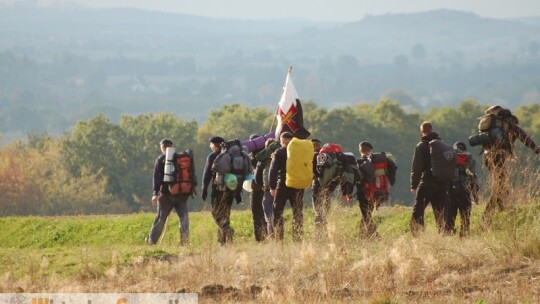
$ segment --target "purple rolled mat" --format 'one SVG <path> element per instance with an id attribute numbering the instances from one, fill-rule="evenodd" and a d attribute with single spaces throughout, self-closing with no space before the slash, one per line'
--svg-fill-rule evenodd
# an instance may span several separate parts
<path id="1" fill-rule="evenodd" d="M 249 139 L 241 141 L 242 146 L 246 147 L 247 151 L 247 152 L 251 152 L 260 150 L 264 148 L 266 140 L 270 138 L 275 138 L 275 136 L 274 132 L 272 132 L 265 135 L 261 136 L 260 136 L 252 140 L 249 140 Z"/>

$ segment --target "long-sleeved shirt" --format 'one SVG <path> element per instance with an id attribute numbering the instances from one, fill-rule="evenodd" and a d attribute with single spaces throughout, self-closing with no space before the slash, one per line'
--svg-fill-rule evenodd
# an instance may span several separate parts
<path id="1" fill-rule="evenodd" d="M 208 189 L 208 186 L 210 182 L 211 182 L 215 175 L 213 171 L 211 171 L 212 166 L 215 159 L 220 153 L 220 151 L 215 151 L 211 153 L 210 153 L 207 158 L 205 167 L 203 172 L 202 181 L 202 185 L 203 189 Z"/>
<path id="2" fill-rule="evenodd" d="M 154 166 L 153 183 L 153 195 L 156 196 L 160 194 L 160 190 L 162 190 L 162 188 L 164 176 L 165 154 L 162 154 L 156 158 Z"/>
<path id="3" fill-rule="evenodd" d="M 501 147 L 511 153 L 513 153 L 514 144 L 516 139 L 519 139 L 524 145 L 532 150 L 536 153 L 540 153 L 540 149 L 524 130 L 516 124 L 510 123 L 509 126 L 508 136 L 508 140 L 505 139 Z"/>
<path id="4" fill-rule="evenodd" d="M 286 168 L 287 156 L 287 146 L 279 148 L 275 151 L 274 156 L 270 165 L 269 174 L 269 185 L 271 190 L 275 190 L 278 186 L 281 187 L 285 187 Z"/>
<path id="5" fill-rule="evenodd" d="M 410 177 L 411 189 L 417 189 L 419 185 L 424 184 L 428 182 L 435 182 L 431 170 L 431 161 L 429 145 L 429 141 L 436 139 L 440 139 L 438 133 L 432 132 L 427 135 L 422 137 L 420 142 L 416 146 L 413 158 Z"/>

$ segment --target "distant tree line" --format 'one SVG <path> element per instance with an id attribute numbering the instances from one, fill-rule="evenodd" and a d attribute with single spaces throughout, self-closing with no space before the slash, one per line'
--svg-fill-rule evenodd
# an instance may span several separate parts
<path id="1" fill-rule="evenodd" d="M 161 153 L 158 144 L 161 138 L 167 137 L 173 140 L 177 149 L 193 148 L 195 155 L 197 175 L 200 180 L 205 160 L 209 152 L 208 139 L 211 135 L 220 135 L 225 138 L 245 139 L 251 134 L 267 134 L 274 114 L 266 108 L 231 104 L 209 111 L 207 120 L 202 124 L 181 118 L 171 113 L 143 114 L 134 116 L 123 115 L 116 124 L 105 116 L 100 114 L 76 124 L 70 132 L 55 136 L 38 132 L 29 133 L 26 141 L 18 140 L 0 148 L 0 215 L 39 215 L 125 213 L 151 210 L 152 172 L 155 158 Z M 392 191 L 392 201 L 410 205 L 412 198 L 408 191 L 410 168 L 413 150 L 419 139 L 419 124 L 426 119 L 432 121 L 436 130 L 446 142 L 452 143 L 459 140 L 464 141 L 475 132 L 478 120 L 486 107 L 473 100 L 466 100 L 456 107 L 434 108 L 426 112 L 405 112 L 398 102 L 390 100 L 382 100 L 375 104 L 360 104 L 332 109 L 324 108 L 311 101 L 303 102 L 305 124 L 314 137 L 324 142 L 336 142 L 358 157 L 358 143 L 364 140 L 371 141 L 376 151 L 390 151 L 396 159 L 398 170 L 397 184 Z M 538 144 L 540 135 L 540 104 L 533 104 L 520 107 L 514 111 L 520 119 L 520 123 Z M 198 197 L 190 201 L 191 210 L 205 209 L 205 204 Z M 475 148 L 470 151 L 476 155 L 479 149 Z"/>

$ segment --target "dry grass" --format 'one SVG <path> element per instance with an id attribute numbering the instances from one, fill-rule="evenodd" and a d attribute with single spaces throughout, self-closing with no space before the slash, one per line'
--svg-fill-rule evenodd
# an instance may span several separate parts
<path id="1" fill-rule="evenodd" d="M 435 232 L 433 218 L 428 219 L 425 233 L 414 239 L 406 229 L 411 210 L 404 207 L 383 207 L 376 212 L 381 239 L 373 241 L 362 240 L 357 237 L 359 217 L 358 207 L 350 208 L 334 204 L 330 217 L 327 239 L 315 239 L 309 228 L 303 243 L 269 241 L 260 245 L 251 241 L 240 241 L 230 246 L 220 247 L 212 240 L 193 247 L 179 249 L 170 245 L 154 249 L 148 255 L 148 249 L 136 250 L 126 257 L 127 248 L 114 246 L 100 250 L 78 248 L 73 251 L 60 253 L 70 259 L 77 255 L 81 268 L 68 276 L 51 272 L 51 255 L 38 251 L 39 258 L 25 258 L 23 252 L 4 250 L 4 254 L 20 254 L 26 269 L 24 275 L 17 275 L 14 270 L 0 274 L 0 291 L 53 292 L 198 292 L 201 302 L 314 303 L 320 302 L 391 303 L 540 303 L 540 203 L 537 186 L 538 172 L 528 169 L 520 172 L 521 182 L 517 182 L 512 194 L 515 199 L 510 209 L 496 216 L 491 230 L 482 231 L 479 224 L 484 205 L 474 206 L 472 236 L 465 238 L 441 236 Z M 291 221 L 289 217 L 286 228 L 289 234 Z"/>

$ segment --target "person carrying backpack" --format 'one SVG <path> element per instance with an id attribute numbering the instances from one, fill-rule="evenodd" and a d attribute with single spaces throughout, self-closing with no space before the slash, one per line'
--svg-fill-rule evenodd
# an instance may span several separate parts
<path id="1" fill-rule="evenodd" d="M 420 125 L 421 140 L 415 147 L 411 170 L 410 183 L 410 191 L 415 197 L 415 202 L 409 228 L 415 237 L 420 231 L 424 229 L 424 215 L 427 205 L 431 203 L 435 217 L 436 223 L 439 233 L 445 232 L 445 215 L 449 202 L 449 197 L 448 192 L 451 180 L 455 173 L 456 161 L 456 157 L 452 147 L 444 144 L 430 122 L 426 121 Z"/>
<path id="2" fill-rule="evenodd" d="M 491 174 L 492 190 L 483 217 L 484 224 L 489 227 L 497 208 L 501 211 L 505 209 L 505 205 L 508 199 L 511 184 L 509 179 L 508 168 L 508 161 L 512 159 L 514 146 L 516 139 L 519 139 L 524 145 L 532 150 L 536 155 L 540 157 L 540 148 L 535 143 L 519 125 L 519 120 L 511 111 L 500 106 L 496 105 L 490 107 L 485 111 L 485 115 L 480 118 L 478 129 L 479 133 L 470 137 L 469 142 L 471 146 L 482 145 L 484 160 L 484 165 Z"/>
<path id="3" fill-rule="evenodd" d="M 145 239 L 146 243 L 150 245 L 156 244 L 161 236 L 168 217 L 173 208 L 174 208 L 179 218 L 180 224 L 180 241 L 181 245 L 185 245 L 189 244 L 189 216 L 187 202 L 188 197 L 193 195 L 196 185 L 196 181 L 193 157 L 190 150 L 182 153 L 175 153 L 173 142 L 169 139 L 165 138 L 160 141 L 160 147 L 162 154 L 156 158 L 154 168 L 152 205 L 157 205 L 157 214 L 149 234 Z"/>
<path id="4" fill-rule="evenodd" d="M 221 152 L 221 146 L 225 141 L 221 136 L 214 136 L 209 139 L 211 152 L 208 156 L 207 159 L 203 175 L 202 198 L 205 201 L 207 197 L 209 184 L 211 187 L 211 214 L 218 227 L 218 244 L 223 245 L 228 241 L 232 241 L 232 237 L 233 233 L 230 227 L 230 215 L 232 204 L 234 197 L 230 192 L 224 191 L 220 191 L 217 181 L 217 173 L 212 170 L 215 161 L 217 157 Z"/>
<path id="5" fill-rule="evenodd" d="M 274 152 L 281 147 L 280 143 L 273 138 L 268 138 L 265 143 L 265 148 L 255 155 L 255 159 L 258 161 L 254 181 L 259 185 L 261 185 L 264 192 L 262 204 L 266 225 L 266 237 L 268 238 L 273 237 L 274 229 L 273 204 L 274 199 L 270 193 L 269 178 L 269 171 Z"/>
<path id="6" fill-rule="evenodd" d="M 270 193 L 274 198 L 274 223 L 275 235 L 278 240 L 284 240 L 284 223 L 283 214 L 286 202 L 289 201 L 293 210 L 293 217 L 294 221 L 293 228 L 293 240 L 297 242 L 302 240 L 303 232 L 303 201 L 304 189 L 308 187 L 312 179 L 312 163 L 313 147 L 310 142 L 308 147 L 306 146 L 307 142 L 295 139 L 290 132 L 282 132 L 280 136 L 280 142 L 282 147 L 276 150 L 270 165 L 269 178 Z M 288 163 L 296 160 L 290 156 L 294 155 L 302 158 L 302 163 Z M 292 153 L 291 147 L 299 148 L 300 154 Z M 306 185 L 305 173 L 309 173 Z M 288 171 L 291 166 L 297 170 Z M 297 140 L 298 145 L 290 143 Z M 310 172 L 299 170 L 303 168 Z"/>
<path id="7" fill-rule="evenodd" d="M 362 217 L 360 225 L 360 237 L 369 239 L 378 237 L 377 228 L 376 224 L 372 218 L 373 211 L 382 203 L 387 202 L 389 197 L 389 187 L 395 184 L 395 180 L 397 167 L 393 159 L 387 156 L 385 152 L 373 153 L 373 147 L 368 141 L 363 141 L 359 143 L 360 159 L 356 160 L 357 165 L 360 171 L 361 177 L 357 185 L 357 197 Z"/>
<path id="8" fill-rule="evenodd" d="M 315 222 L 316 230 L 321 237 L 325 234 L 327 226 L 327 218 L 330 208 L 331 196 L 339 187 L 342 195 L 342 199 L 348 203 L 351 203 L 354 186 L 359 175 L 354 156 L 350 153 L 343 153 L 342 147 L 339 144 L 325 143 L 315 156 L 314 161 L 314 176 L 316 180 L 312 183 L 314 191 L 313 198 L 313 204 L 315 216 Z"/>
<path id="9" fill-rule="evenodd" d="M 478 191 L 479 189 L 476 172 L 476 163 L 471 154 L 467 152 L 466 144 L 462 142 L 456 142 L 453 146 L 457 153 L 457 166 L 455 176 L 451 183 L 449 195 L 450 201 L 447 214 L 446 222 L 450 233 L 455 233 L 455 221 L 459 210 L 461 224 L 460 235 L 461 237 L 469 235 L 470 227 L 471 207 L 472 209 L 471 196 L 477 204 L 478 202 Z"/>
<path id="10" fill-rule="evenodd" d="M 265 214 L 263 208 L 263 203 L 264 192 L 262 183 L 258 183 L 255 179 L 247 182 L 251 183 L 250 202 L 251 209 L 253 221 L 253 226 L 255 239 L 258 243 L 266 239 L 267 225 L 265 218 Z M 258 162 L 254 156 L 263 149 L 255 151 L 250 152 L 250 164 L 252 165 L 254 172 L 256 176 L 258 168 L 257 166 Z M 253 140 L 261 136 L 256 134 L 252 134 L 248 139 Z"/>

